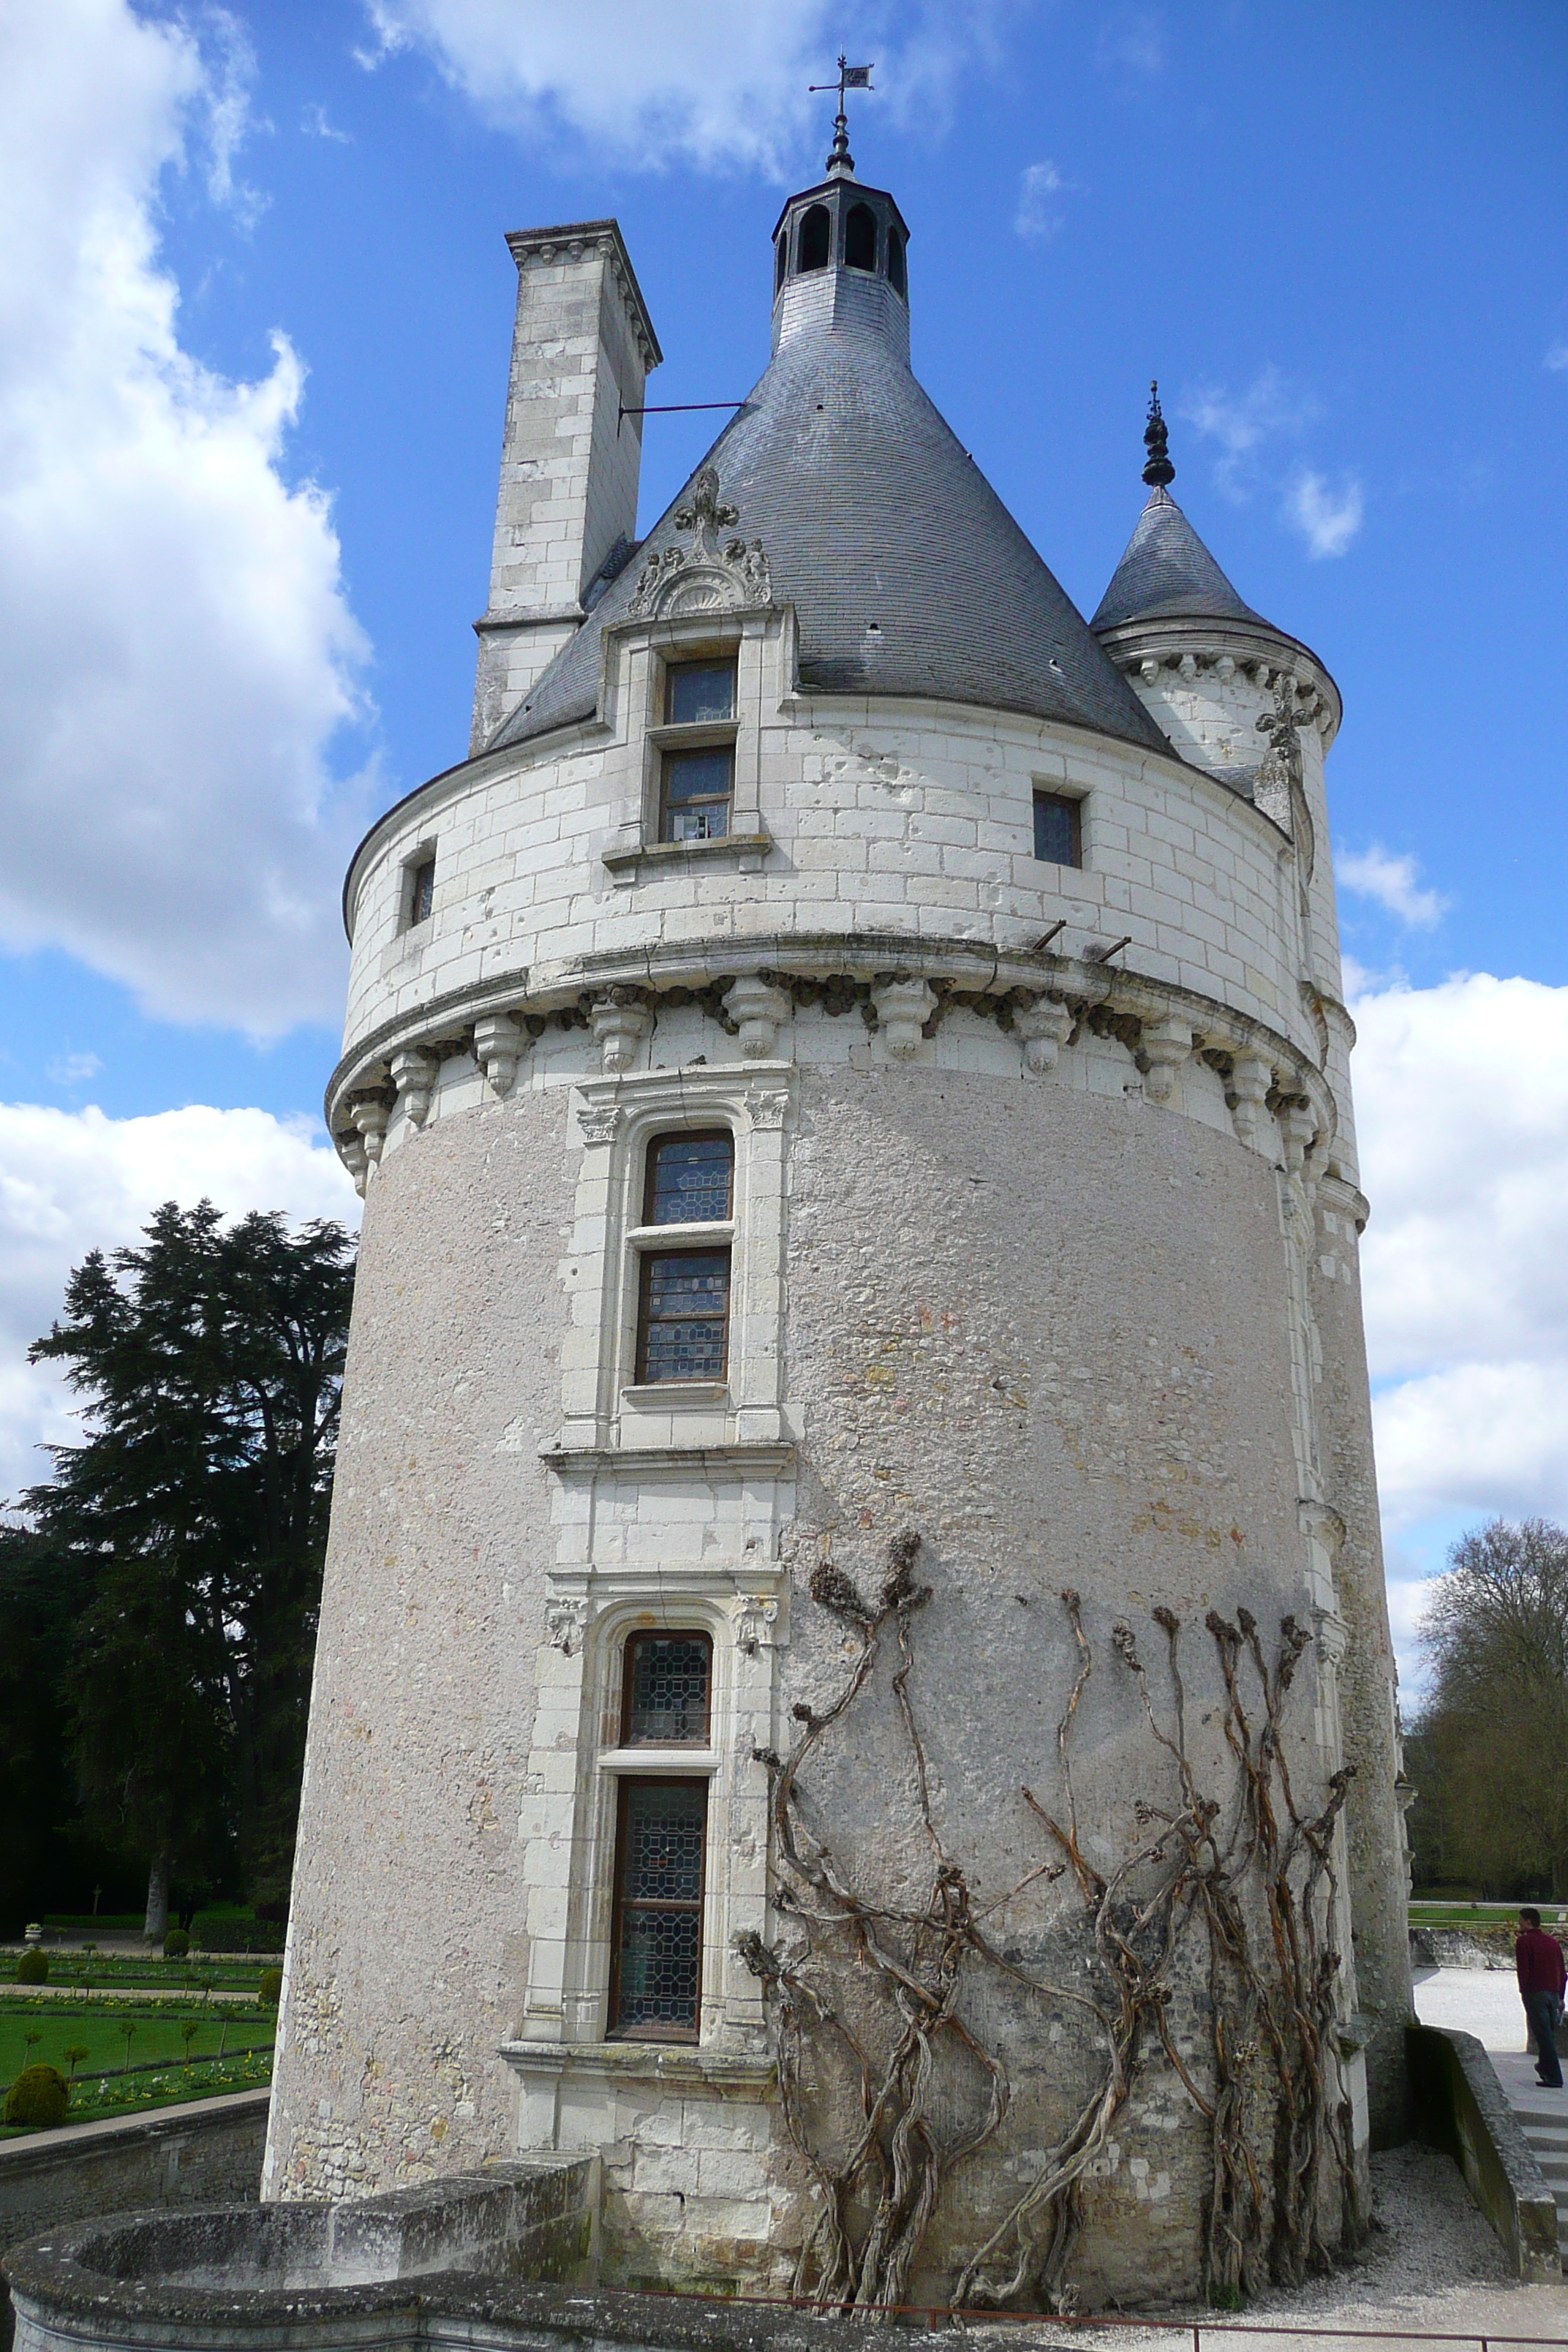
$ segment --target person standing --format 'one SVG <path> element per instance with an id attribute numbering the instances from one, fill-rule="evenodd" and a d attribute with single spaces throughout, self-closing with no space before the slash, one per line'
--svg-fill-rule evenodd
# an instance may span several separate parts
<path id="1" fill-rule="evenodd" d="M 1525 1906 L 1520 1912 L 1521 1931 L 1516 1941 L 1516 1969 L 1521 1998 L 1536 2044 L 1538 2079 L 1546 2086 L 1561 2088 L 1564 2084 L 1556 2044 L 1556 2028 L 1563 2015 L 1564 1985 L 1568 1979 L 1563 1950 L 1556 1938 L 1542 1931 L 1539 1909 Z"/>

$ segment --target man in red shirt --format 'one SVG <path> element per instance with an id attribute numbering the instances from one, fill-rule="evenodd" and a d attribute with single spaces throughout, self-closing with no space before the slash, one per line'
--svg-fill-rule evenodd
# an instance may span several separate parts
<path id="1" fill-rule="evenodd" d="M 1516 1941 L 1516 1968 L 1521 1995 L 1536 2044 L 1538 2079 L 1546 2086 L 1563 2088 L 1563 2080 L 1556 2043 L 1556 2028 L 1563 2015 L 1564 1985 L 1568 1978 L 1563 1950 L 1556 1939 L 1542 1930 L 1540 1910 L 1527 1906 L 1520 1911 L 1521 1932 Z"/>

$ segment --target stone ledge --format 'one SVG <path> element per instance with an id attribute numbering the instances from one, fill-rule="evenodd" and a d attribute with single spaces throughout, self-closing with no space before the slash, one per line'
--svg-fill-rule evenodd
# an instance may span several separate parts
<path id="1" fill-rule="evenodd" d="M 563 1476 L 574 1474 L 594 1475 L 605 1470 L 623 1472 L 640 1480 L 695 1473 L 738 1475 L 782 1475 L 795 1468 L 796 1454 L 794 1443 L 737 1441 L 689 1446 L 629 1447 L 574 1446 L 559 1443 L 541 1449 L 539 1457 L 544 1466 Z"/>
<path id="2" fill-rule="evenodd" d="M 522 2041 L 501 2043 L 499 2054 L 518 2074 L 557 2077 L 572 2075 L 661 2084 L 671 2088 L 756 2094 L 772 2090 L 777 2077 L 774 2061 L 764 2055 L 694 2044 L 614 2042 L 588 2044 L 547 2043 Z"/>

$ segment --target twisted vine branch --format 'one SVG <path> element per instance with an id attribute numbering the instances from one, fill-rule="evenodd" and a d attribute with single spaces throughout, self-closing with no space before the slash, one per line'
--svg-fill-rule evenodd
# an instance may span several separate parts
<path id="1" fill-rule="evenodd" d="M 1283 1711 L 1308 1635 L 1288 1615 L 1271 1669 L 1249 1612 L 1206 1618 L 1225 1687 L 1224 1741 L 1237 1769 L 1229 1807 L 1200 1790 L 1188 1752 L 1178 1619 L 1159 1608 L 1173 1698 L 1169 1728 L 1160 1722 L 1131 1627 L 1117 1623 L 1111 1644 L 1134 1682 L 1149 1732 L 1174 1766 L 1176 1796 L 1162 1807 L 1136 1801 L 1137 1840 L 1109 1876 L 1096 1868 L 1080 1843 L 1071 1753 L 1075 1719 L 1094 1664 L 1076 1591 L 1062 1594 L 1079 1663 L 1058 1729 L 1062 1819 L 1026 1788 L 1019 1792 L 1055 1849 L 1005 1894 L 977 1906 L 963 1868 L 946 1850 L 932 1813 L 925 1750 L 910 1695 L 912 1623 L 931 1596 L 912 1576 L 920 1538 L 905 1533 L 890 1546 L 888 1574 L 874 1606 L 831 1564 L 814 1572 L 811 1597 L 849 1628 L 859 1646 L 840 1691 L 824 1713 L 798 1703 L 790 1756 L 757 1751 L 769 1770 L 779 1907 L 794 1924 L 790 1948 L 738 1939 L 774 2015 L 783 2118 L 814 2187 L 816 2208 L 796 2263 L 795 2293 L 827 2309 L 900 2304 L 945 2188 L 1001 2128 L 1011 2099 L 1006 2067 L 964 2016 L 966 1974 L 988 1969 L 1043 2012 L 1077 2014 L 1097 2050 L 1095 2081 L 1026 2183 L 960 2268 L 951 2298 L 957 2305 L 1001 2307 L 1027 2295 L 1047 2309 L 1070 2305 L 1066 2273 L 1081 2229 L 1084 2184 L 1153 2048 L 1161 2051 L 1209 2128 L 1213 2160 L 1201 2258 L 1210 2297 L 1232 2303 L 1268 2278 L 1289 2284 L 1333 2259 L 1323 2190 L 1327 2168 L 1337 2174 L 1339 2244 L 1361 2236 L 1349 2105 L 1330 2078 L 1338 1978 L 1332 1842 L 1352 1770 L 1333 1774 L 1324 1806 L 1310 1817 L 1298 1809 L 1283 1745 Z M 828 1839 L 804 1819 L 800 1774 L 826 1737 L 862 1696 L 890 1641 L 899 1655 L 891 1679 L 928 1862 L 921 1892 L 901 1907 L 863 1895 Z M 1078 1892 L 1088 1935 L 1090 1990 L 1048 1982 L 998 1948 L 984 1923 L 1032 1884 L 1066 1878 Z M 1169 2013 L 1184 1946 L 1201 1928 L 1207 1943 L 1208 2063 L 1195 2067 L 1181 2052 Z M 836 2056 L 857 2087 L 853 2122 L 832 2154 L 817 2114 Z M 955 2085 L 967 2086 L 967 2122 L 942 2124 L 960 2109 Z"/>

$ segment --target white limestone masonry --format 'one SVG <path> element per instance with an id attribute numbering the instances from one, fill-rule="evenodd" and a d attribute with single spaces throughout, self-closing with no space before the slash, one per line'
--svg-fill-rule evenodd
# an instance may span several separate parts
<path id="1" fill-rule="evenodd" d="M 1357 1779 L 1335 1834 L 1340 1968 L 1333 2062 L 1359 2151 L 1400 2129 L 1399 2032 L 1408 2010 L 1398 1748 L 1358 1293 L 1359 1192 L 1323 778 L 1339 694 L 1308 649 L 1254 623 L 1125 623 L 1106 646 L 1171 743 L 1168 753 L 1013 710 L 807 688 L 776 551 L 715 529 L 724 480 L 693 482 L 680 529 L 605 627 L 595 711 L 520 748 L 483 749 L 578 621 L 596 568 L 635 512 L 637 445 L 609 429 L 658 351 L 613 223 L 518 237 L 519 324 L 473 754 L 381 818 L 349 871 L 349 1012 L 327 1117 L 366 1200 L 289 1936 L 265 2194 L 362 2194 L 522 2149 L 600 2155 L 607 2278 L 784 2291 L 813 2195 L 782 2122 L 766 2003 L 736 1940 L 783 1935 L 765 1762 L 844 1673 L 846 1632 L 807 1589 L 824 1562 L 874 1589 L 890 1537 L 914 1527 L 931 1593 L 910 1668 L 941 1832 L 1029 1964 L 1079 1965 L 1021 1787 L 1055 1788 L 1057 1723 L 1078 1670 L 1063 1587 L 1102 1654 L 1117 1622 L 1243 1609 L 1311 1633 L 1289 1752 L 1303 1789 L 1353 1761 Z M 708 1786 L 700 2033 L 688 2042 L 616 2035 L 610 2016 L 617 1791 L 647 1754 L 620 1747 L 626 1639 L 664 1627 L 712 1642 L 710 1732 L 667 1766 Z M 1073 2282 L 1086 2304 L 1194 2292 L 1213 2161 L 1201 2116 L 1163 2059 L 1124 2106 L 1089 2178 Z M 668 1383 L 638 1378 L 639 1291 L 648 1145 L 679 1130 L 728 1135 L 735 1171 L 730 1215 L 678 1233 L 731 1255 L 723 1376 Z M 910 2292 L 939 2302 L 1089 2080 L 1058 2015 L 996 1995 L 985 2023 L 1005 2045 L 1014 2096 L 1005 2125 L 934 2216 Z M 897 1887 L 917 1869 L 893 1694 L 875 1684 L 854 1734 L 825 1747 L 810 1795 L 866 1884 Z M 700 844 L 658 838 L 667 665 L 732 657 L 737 676 L 730 832 Z M 1125 1687 L 1099 1675 L 1078 1717 L 1086 1848 L 1108 1867 L 1162 1786 Z M 874 331 L 893 298 L 836 277 L 788 295 L 795 338 Z M 1196 1769 L 1226 1771 L 1216 1668 L 1195 1646 L 1184 1668 Z M 1033 796 L 1080 802 L 1082 866 L 1034 857 Z M 1202 2071 L 1205 1993 L 1195 1976 L 1173 1985 L 1172 2044 Z M 409 875 L 434 857 L 433 910 L 415 922 Z"/>

